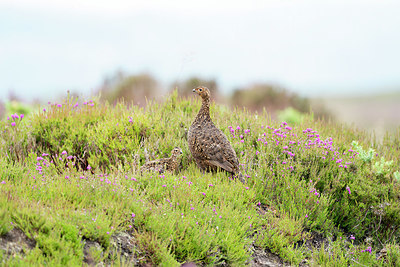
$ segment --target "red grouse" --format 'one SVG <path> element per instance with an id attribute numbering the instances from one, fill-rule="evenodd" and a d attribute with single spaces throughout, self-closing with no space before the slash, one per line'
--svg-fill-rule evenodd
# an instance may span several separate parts
<path id="1" fill-rule="evenodd" d="M 209 172 L 214 172 L 220 169 L 224 170 L 239 178 L 241 182 L 245 182 L 245 181 L 242 175 L 239 171 L 239 162 L 235 152 L 225 134 L 215 126 L 211 119 L 209 110 L 210 106 L 210 90 L 206 87 L 201 86 L 192 90 L 202 98 L 202 105 L 194 121 L 190 127 L 188 133 L 188 143 L 189 149 L 197 165 L 201 170 Z"/>
<path id="2" fill-rule="evenodd" d="M 176 172 L 178 168 L 179 164 L 179 160 L 178 158 L 182 153 L 182 152 L 181 148 L 177 147 L 175 147 L 171 152 L 171 157 L 167 158 L 157 159 L 159 160 L 150 161 L 144 164 L 141 168 L 141 172 L 145 172 L 148 171 L 161 173 L 168 172 Z"/>

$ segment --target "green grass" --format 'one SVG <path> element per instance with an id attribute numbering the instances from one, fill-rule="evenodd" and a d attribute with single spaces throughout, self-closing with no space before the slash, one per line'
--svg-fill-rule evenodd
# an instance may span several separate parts
<path id="1" fill-rule="evenodd" d="M 132 251 L 143 264 L 172 266 L 187 262 L 193 262 L 209 265 L 244 265 L 249 263 L 253 246 L 271 250 L 287 262 L 295 265 L 307 261 L 310 265 L 337 266 L 362 264 L 367 266 L 396 265 L 399 261 L 400 212 L 399 147 L 400 134 L 387 135 L 381 144 L 377 144 L 367 133 L 341 125 L 314 121 L 310 115 L 295 125 L 272 121 L 267 114 L 252 114 L 243 110 L 231 110 L 223 106 L 212 105 L 211 114 L 215 123 L 227 135 L 238 155 L 242 172 L 247 176 L 247 185 L 231 179 L 226 173 L 204 174 L 196 167 L 188 149 L 186 139 L 187 130 L 200 107 L 200 103 L 178 98 L 176 92 L 161 103 L 148 103 L 146 109 L 123 103 L 112 106 L 95 101 L 83 102 L 67 97 L 63 103 L 53 104 L 23 120 L 16 119 L 14 127 L 9 120 L 1 121 L 0 146 L 0 235 L 4 235 L 13 228 L 19 228 L 30 238 L 36 241 L 36 247 L 23 255 L 8 256 L 2 252 L 0 259 L 3 265 L 58 265 L 81 266 L 84 259 L 84 239 L 99 242 L 102 251 L 92 251 L 94 261 L 120 265 L 128 264 L 115 255 L 111 243 L 111 236 L 123 232 L 128 233 L 135 238 L 136 251 Z M 162 175 L 147 173 L 142 176 L 136 171 L 145 161 L 145 148 L 152 159 L 166 157 L 174 146 L 182 147 L 183 153 L 179 173 Z M 325 247 L 311 251 L 304 244 L 316 233 L 331 241 Z M 376 153 L 368 162 L 360 155 L 371 148 Z M 384 247 L 389 251 L 386 257 L 377 260 L 376 254 Z M 353 141 L 359 142 L 355 148 Z"/>

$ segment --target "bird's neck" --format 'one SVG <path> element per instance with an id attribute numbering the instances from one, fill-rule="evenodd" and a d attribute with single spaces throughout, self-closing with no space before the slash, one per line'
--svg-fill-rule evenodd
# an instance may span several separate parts
<path id="1" fill-rule="evenodd" d="M 201 121 L 206 120 L 210 118 L 210 99 L 208 98 L 204 98 L 206 99 L 202 99 L 202 104 L 200 110 L 195 119 L 195 121 Z"/>

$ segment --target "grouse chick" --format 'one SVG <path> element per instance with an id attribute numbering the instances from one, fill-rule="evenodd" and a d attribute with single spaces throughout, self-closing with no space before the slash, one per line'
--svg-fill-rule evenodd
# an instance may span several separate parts
<path id="1" fill-rule="evenodd" d="M 190 127 L 188 133 L 188 143 L 189 149 L 197 165 L 201 170 L 209 172 L 214 172 L 220 169 L 222 169 L 236 176 L 244 183 L 245 181 L 242 175 L 239 171 L 239 162 L 235 152 L 225 134 L 215 126 L 211 119 L 209 110 L 210 106 L 210 90 L 206 87 L 200 86 L 192 90 L 202 98 L 202 105 L 194 121 Z"/>
<path id="2" fill-rule="evenodd" d="M 182 152 L 181 148 L 177 147 L 175 147 L 171 152 L 171 156 L 168 158 L 164 158 L 147 162 L 140 168 L 141 172 L 145 172 L 148 171 L 161 173 L 168 172 L 176 172 L 178 168 L 180 162 L 179 157 L 182 153 Z"/>

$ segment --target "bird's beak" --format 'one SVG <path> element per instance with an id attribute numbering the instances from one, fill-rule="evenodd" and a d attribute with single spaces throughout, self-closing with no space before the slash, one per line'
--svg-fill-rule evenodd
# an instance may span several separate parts
<path id="1" fill-rule="evenodd" d="M 196 92 L 195 88 L 194 90 L 193 88 L 192 92 Z"/>

